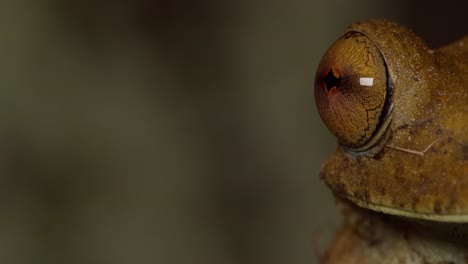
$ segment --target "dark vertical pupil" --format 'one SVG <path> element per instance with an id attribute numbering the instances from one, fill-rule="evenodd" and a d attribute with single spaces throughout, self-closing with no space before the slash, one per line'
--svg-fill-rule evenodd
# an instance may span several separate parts
<path id="1" fill-rule="evenodd" d="M 326 85 L 327 89 L 327 91 L 329 91 L 334 87 L 339 88 L 339 87 L 341 83 L 341 78 L 335 76 L 333 72 L 333 69 L 330 69 L 330 70 L 326 76 L 325 75 L 324 81 Z"/>

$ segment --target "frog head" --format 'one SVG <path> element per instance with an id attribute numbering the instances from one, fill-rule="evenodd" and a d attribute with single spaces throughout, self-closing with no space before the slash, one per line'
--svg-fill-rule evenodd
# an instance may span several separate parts
<path id="1" fill-rule="evenodd" d="M 342 37 L 337 40 L 324 55 L 317 69 L 315 84 L 316 105 L 324 123 L 340 142 L 335 152 L 323 166 L 321 174 L 325 182 L 337 195 L 365 208 L 406 217 L 445 222 L 468 222 L 468 38 L 446 47 L 435 50 L 430 49 L 424 41 L 409 29 L 386 20 L 370 20 L 351 25 Z"/>

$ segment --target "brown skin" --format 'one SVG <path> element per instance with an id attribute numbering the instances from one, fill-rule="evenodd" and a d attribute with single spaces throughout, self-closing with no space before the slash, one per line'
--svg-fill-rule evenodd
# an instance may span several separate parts
<path id="1" fill-rule="evenodd" d="M 323 166 L 321 176 L 335 194 L 353 201 L 360 206 L 393 214 L 436 221 L 466 222 L 468 218 L 468 36 L 452 44 L 433 51 L 415 34 L 402 26 L 383 20 L 370 20 L 351 25 L 345 34 L 363 35 L 371 41 L 363 47 L 344 49 L 365 50 L 363 54 L 371 54 L 373 59 L 363 62 L 359 57 L 336 55 L 340 49 L 331 48 L 333 54 L 326 54 L 317 72 L 316 89 L 317 106 L 324 121 L 341 142 L 335 152 Z M 358 94 L 368 88 L 356 88 L 354 83 L 349 85 L 354 99 L 336 99 L 338 94 L 344 91 L 343 84 L 333 93 L 324 88 L 326 74 L 333 68 L 330 85 L 338 83 L 332 78 L 341 78 L 345 74 L 352 76 L 356 71 L 365 75 L 374 70 L 381 73 L 381 67 L 385 67 L 393 83 L 391 102 L 393 107 L 387 120 L 376 119 L 383 110 L 383 97 L 389 96 L 379 83 L 373 88 L 375 92 L 365 96 Z M 379 58 L 373 47 L 379 51 L 385 64 L 379 66 Z M 423 156 L 410 152 L 422 150 L 430 146 Z M 349 105 L 365 110 L 350 112 Z M 349 69 L 348 65 L 358 65 L 359 70 Z M 347 109 L 341 109 L 342 105 L 348 105 Z M 369 109 L 377 111 L 371 115 Z"/>

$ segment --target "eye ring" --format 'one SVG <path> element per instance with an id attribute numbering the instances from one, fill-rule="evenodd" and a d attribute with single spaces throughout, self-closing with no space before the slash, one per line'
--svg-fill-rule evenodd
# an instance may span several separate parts
<path id="1" fill-rule="evenodd" d="M 374 42 L 362 33 L 354 31 L 349 31 L 335 42 L 327 51 L 323 57 L 317 69 L 315 84 L 315 100 L 320 116 L 327 127 L 337 138 L 346 151 L 352 153 L 364 153 L 375 147 L 383 139 L 392 118 L 393 100 L 393 91 L 394 85 L 383 56 Z"/>

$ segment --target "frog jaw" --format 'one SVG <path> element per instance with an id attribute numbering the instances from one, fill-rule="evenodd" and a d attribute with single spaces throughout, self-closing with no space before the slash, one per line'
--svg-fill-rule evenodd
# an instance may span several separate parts
<path id="1" fill-rule="evenodd" d="M 431 221 L 437 222 L 452 223 L 468 223 L 468 214 L 462 214 L 464 213 L 456 214 L 445 214 L 429 213 L 425 213 L 403 210 L 386 206 L 371 203 L 363 201 L 352 196 L 347 196 L 347 198 L 360 207 L 371 210 L 391 215 L 400 216 L 412 219 L 426 220 Z"/>

